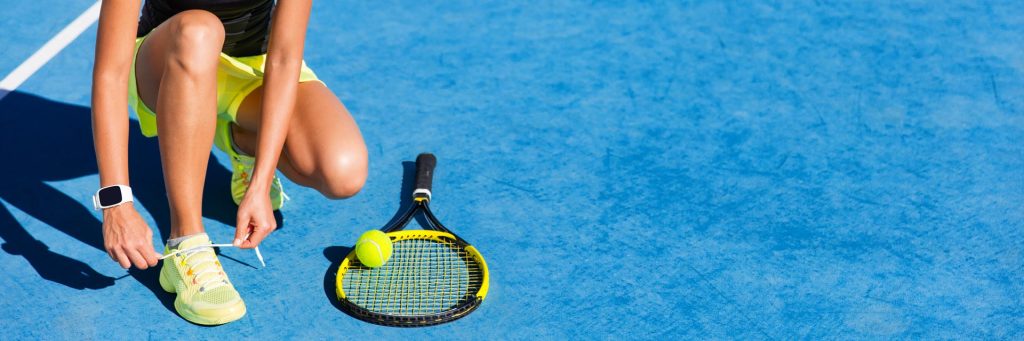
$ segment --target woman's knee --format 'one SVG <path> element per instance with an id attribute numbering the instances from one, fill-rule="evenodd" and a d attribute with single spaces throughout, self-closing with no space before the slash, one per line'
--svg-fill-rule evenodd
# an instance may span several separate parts
<path id="1" fill-rule="evenodd" d="M 188 10 L 175 15 L 169 22 L 173 42 L 170 61 L 185 71 L 198 71 L 211 67 L 216 67 L 225 36 L 224 27 L 217 16 L 207 11 L 199 10 Z"/>
<path id="2" fill-rule="evenodd" d="M 356 195 L 362 188 L 367 177 L 368 162 L 366 152 L 348 152 L 335 155 L 320 163 L 317 172 L 320 179 L 320 186 L 318 189 L 324 196 L 334 199 L 341 199 L 350 197 Z"/>

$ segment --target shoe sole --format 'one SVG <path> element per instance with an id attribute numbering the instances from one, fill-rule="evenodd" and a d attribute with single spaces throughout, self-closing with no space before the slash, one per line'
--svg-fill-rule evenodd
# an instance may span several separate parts
<path id="1" fill-rule="evenodd" d="M 233 306 L 223 309 L 224 311 L 216 316 L 206 316 L 198 314 L 193 311 L 181 301 L 180 296 L 177 295 L 174 303 L 175 309 L 180 316 L 186 320 L 193 323 L 203 325 L 220 325 L 235 321 L 244 316 L 247 310 L 242 300 Z M 176 290 L 173 284 L 167 283 L 162 275 L 159 278 L 159 283 L 162 289 L 169 293 L 176 294 Z"/>

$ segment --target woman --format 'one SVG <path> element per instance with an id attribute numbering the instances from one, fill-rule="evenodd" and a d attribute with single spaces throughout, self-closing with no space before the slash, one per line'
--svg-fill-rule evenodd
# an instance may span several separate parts
<path id="1" fill-rule="evenodd" d="M 171 232 L 164 253 L 175 255 L 164 260 L 159 279 L 165 291 L 177 293 L 175 308 L 183 318 L 198 324 L 221 324 L 239 319 L 246 312 L 244 303 L 228 279 L 214 253 L 202 226 L 201 203 L 209 152 L 212 143 L 232 156 L 232 195 L 238 206 L 235 246 L 254 249 L 276 226 L 272 211 L 280 208 L 285 198 L 275 168 L 297 184 L 314 188 L 329 198 L 346 198 L 360 191 L 367 175 L 367 153 L 358 127 L 343 105 L 301 60 L 312 0 L 238 0 L 103 1 L 99 24 L 93 82 L 93 131 L 101 184 L 93 203 L 103 211 L 103 235 L 109 256 L 125 268 L 145 269 L 157 265 L 160 255 L 151 244 L 152 232 L 132 205 L 128 174 L 128 105 L 136 109 L 143 134 L 158 137 L 170 212 Z"/>

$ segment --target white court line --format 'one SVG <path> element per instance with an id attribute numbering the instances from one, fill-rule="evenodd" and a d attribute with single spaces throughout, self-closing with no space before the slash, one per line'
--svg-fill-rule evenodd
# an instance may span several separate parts
<path id="1" fill-rule="evenodd" d="M 0 101 L 7 95 L 15 90 L 25 81 L 86 30 L 90 26 L 97 21 L 99 17 L 101 1 L 97 1 L 78 17 L 47 42 L 38 50 L 9 74 L 2 80 L 0 80 Z"/>

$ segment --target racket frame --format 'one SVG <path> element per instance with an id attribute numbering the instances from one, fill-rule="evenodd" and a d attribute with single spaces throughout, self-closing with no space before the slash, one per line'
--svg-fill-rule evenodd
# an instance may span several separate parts
<path id="1" fill-rule="evenodd" d="M 417 188 L 413 195 L 413 204 L 399 219 L 388 225 L 381 228 L 393 242 L 410 239 L 432 240 L 442 242 L 451 242 L 460 248 L 480 266 L 481 282 L 479 290 L 466 302 L 435 314 L 419 315 L 404 315 L 384 314 L 371 311 L 348 300 L 344 291 L 343 283 L 345 274 L 353 262 L 358 262 L 354 248 L 339 265 L 336 275 L 336 294 L 341 307 L 353 316 L 367 322 L 389 326 L 407 327 L 428 326 L 453 321 L 473 312 L 482 302 L 486 296 L 489 288 L 489 273 L 487 265 L 481 253 L 473 246 L 444 226 L 430 210 L 429 203 L 431 196 L 430 190 L 434 164 L 433 155 L 421 154 L 417 159 Z M 403 230 L 413 219 L 416 213 L 423 213 L 428 226 L 421 230 Z"/>

